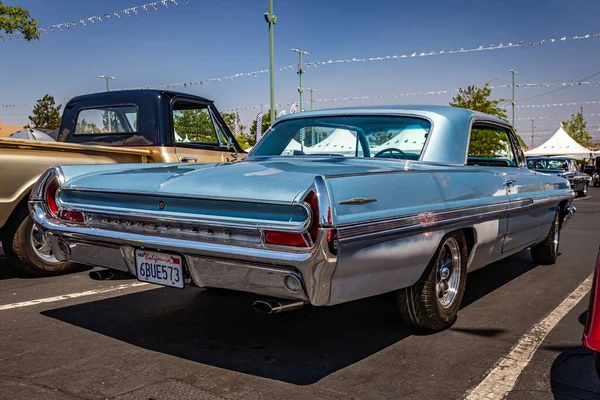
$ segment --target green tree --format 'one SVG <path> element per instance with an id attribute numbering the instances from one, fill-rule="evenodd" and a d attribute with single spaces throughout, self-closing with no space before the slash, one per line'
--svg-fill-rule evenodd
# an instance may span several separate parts
<path id="1" fill-rule="evenodd" d="M 80 134 L 87 134 L 100 133 L 101 131 L 99 127 L 95 124 L 90 122 L 86 122 L 85 118 L 80 121 L 77 122 L 77 127 L 76 125 L 75 133 Z"/>
<path id="2" fill-rule="evenodd" d="M 61 119 L 59 111 L 60 111 L 61 105 L 56 106 L 54 97 L 47 94 L 42 98 L 38 100 L 34 107 L 32 114 L 28 117 L 34 127 L 46 129 L 55 129 L 59 128 Z"/>
<path id="3" fill-rule="evenodd" d="M 491 89 L 487 83 L 481 88 L 474 85 L 469 86 L 465 89 L 461 88 L 457 96 L 455 96 L 449 104 L 454 107 L 472 110 L 496 116 L 504 121 L 508 122 L 507 116 L 504 109 L 499 106 L 503 99 L 495 100 L 490 99 L 491 93 Z M 475 157 L 493 157 L 494 150 L 504 146 L 501 142 L 504 136 L 497 131 L 489 130 L 481 130 L 472 135 L 470 144 L 469 155 Z M 521 136 L 517 134 L 518 141 L 522 147 L 527 147 Z"/>
<path id="4" fill-rule="evenodd" d="M 455 96 L 449 104 L 454 107 L 467 109 L 477 111 L 496 116 L 503 120 L 508 122 L 505 111 L 498 105 L 504 100 L 490 100 L 491 93 L 491 89 L 487 83 L 481 88 L 473 85 L 469 86 L 465 89 L 461 88 L 457 96 Z"/>
<path id="5" fill-rule="evenodd" d="M 239 127 L 239 134 L 235 134 L 235 122 L 238 117 L 237 113 L 222 113 L 221 115 L 223 119 L 231 131 L 234 135 L 238 143 L 243 149 L 247 149 L 251 147 L 255 144 L 256 140 L 251 137 L 246 131 L 247 127 L 238 121 Z"/>
<path id="6" fill-rule="evenodd" d="M 217 139 L 214 129 L 214 127 L 207 108 L 199 108 L 197 109 L 192 109 L 176 110 L 174 113 L 174 128 L 177 135 L 183 140 L 187 140 L 191 142 L 208 143 L 215 143 Z"/>
<path id="7" fill-rule="evenodd" d="M 578 143 L 582 146 L 587 147 L 591 147 L 592 143 L 591 144 L 592 137 L 587 131 L 587 122 L 583 118 L 582 112 L 575 114 L 571 114 L 571 118 L 569 121 L 565 121 L 561 122 L 563 129 Z"/>
<path id="8" fill-rule="evenodd" d="M 0 33 L 4 32 L 5 35 L 11 35 L 21 33 L 24 39 L 28 41 L 35 39 L 39 39 L 40 34 L 38 28 L 38 21 L 31 18 L 29 12 L 21 7 L 17 6 L 10 6 L 4 5 L 2 1 L 0 1 Z M 0 34 L 0 39 L 4 39 L 4 35 Z"/>

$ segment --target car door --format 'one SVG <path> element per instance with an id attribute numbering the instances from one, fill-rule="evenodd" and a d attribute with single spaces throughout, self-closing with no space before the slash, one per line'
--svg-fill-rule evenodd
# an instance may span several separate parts
<path id="1" fill-rule="evenodd" d="M 506 170 L 506 188 L 511 204 L 511 208 L 508 218 L 508 226 L 503 248 L 503 253 L 522 249 L 541 241 L 548 232 L 543 232 L 543 226 L 548 226 L 554 217 L 554 210 L 546 204 L 547 197 L 542 179 L 533 171 L 528 169 L 525 157 L 514 132 L 504 127 L 504 131 L 510 142 L 510 148 L 515 161 L 515 166 Z"/>
<path id="2" fill-rule="evenodd" d="M 544 189 L 541 180 L 534 173 L 527 169 L 524 157 L 513 142 L 512 132 L 505 126 L 486 121 L 473 122 L 471 130 L 467 164 L 489 171 L 492 174 L 498 188 L 498 197 L 506 199 L 508 203 L 508 213 L 504 216 L 506 227 L 501 247 L 494 256 L 521 248 L 538 240 L 540 233 L 540 222 L 535 219 L 541 215 L 531 209 L 532 196 L 543 195 Z"/>
<path id="3" fill-rule="evenodd" d="M 235 151 L 231 151 L 228 147 L 230 135 L 221 124 L 210 104 L 184 98 L 175 98 L 172 103 L 171 118 L 171 133 L 176 155 L 180 162 L 205 163 L 233 161 Z"/>

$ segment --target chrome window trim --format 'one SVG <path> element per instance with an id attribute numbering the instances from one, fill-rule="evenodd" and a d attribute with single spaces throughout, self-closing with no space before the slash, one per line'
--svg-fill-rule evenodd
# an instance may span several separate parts
<path id="1" fill-rule="evenodd" d="M 473 125 L 481 123 L 481 124 L 490 125 L 506 130 L 509 140 L 511 144 L 511 148 L 513 155 L 515 161 L 520 161 L 520 157 L 515 154 L 514 142 L 513 144 L 514 139 L 511 134 L 513 132 L 512 127 L 508 124 L 503 124 L 496 121 L 492 121 L 488 119 L 477 116 L 473 116 L 470 121 L 469 126 L 465 151 L 464 166 L 468 166 L 468 157 L 470 144 L 470 140 L 472 132 Z M 491 168 L 521 168 L 523 163 L 519 162 L 519 164 L 514 167 L 510 166 L 504 167 L 488 167 Z M 481 168 L 487 168 L 483 167 L 479 166 Z"/>
<path id="2" fill-rule="evenodd" d="M 426 140 L 422 148 L 417 161 L 421 161 L 423 156 L 425 153 L 435 127 L 434 121 L 429 117 L 421 114 L 408 112 L 410 113 L 389 113 L 373 114 L 361 113 L 349 115 L 338 114 L 315 116 L 300 116 L 283 120 L 278 122 L 277 120 L 273 123 L 263 135 L 261 139 L 253 148 L 246 158 L 247 159 L 252 159 L 254 154 L 260 147 L 264 141 L 272 132 L 277 125 L 287 121 L 293 121 L 303 119 L 330 118 L 338 118 L 350 116 L 353 117 L 384 117 L 413 118 L 427 121 L 430 125 Z M 371 157 L 358 157 L 342 156 L 345 158 L 356 158 L 361 159 L 361 158 L 373 160 L 377 158 Z M 254 156 L 257 157 L 277 157 L 272 155 L 270 156 Z M 384 159 L 388 161 L 390 159 Z"/>

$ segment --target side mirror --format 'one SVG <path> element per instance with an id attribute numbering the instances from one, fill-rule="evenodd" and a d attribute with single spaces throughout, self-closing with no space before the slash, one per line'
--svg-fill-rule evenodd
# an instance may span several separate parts
<path id="1" fill-rule="evenodd" d="M 228 137 L 227 142 L 227 148 L 230 152 L 231 150 L 231 156 L 235 159 L 239 158 L 238 157 L 238 153 L 233 142 L 233 139 L 230 137 Z"/>

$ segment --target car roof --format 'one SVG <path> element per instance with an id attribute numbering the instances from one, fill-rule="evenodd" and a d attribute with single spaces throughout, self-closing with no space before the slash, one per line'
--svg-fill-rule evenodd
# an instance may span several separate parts
<path id="1" fill-rule="evenodd" d="M 377 106 L 365 106 L 338 108 L 323 109 L 290 114 L 281 117 L 276 120 L 277 123 L 291 119 L 317 117 L 368 114 L 374 115 L 378 114 L 389 115 L 420 115 L 425 116 L 434 114 L 440 117 L 444 117 L 450 120 L 469 120 L 473 118 L 481 119 L 507 126 L 510 126 L 507 122 L 495 116 L 467 109 L 443 105 L 379 105 Z"/>
<path id="2" fill-rule="evenodd" d="M 207 102 L 212 102 L 212 100 L 199 96 L 188 93 L 174 91 L 155 89 L 127 89 L 123 90 L 118 90 L 98 92 L 76 96 L 69 100 L 69 103 L 77 102 L 86 99 L 106 99 L 110 102 L 122 101 L 124 99 L 131 101 L 137 98 L 147 98 L 149 97 L 156 98 L 162 95 L 172 98 L 177 96 L 181 96 Z"/>

